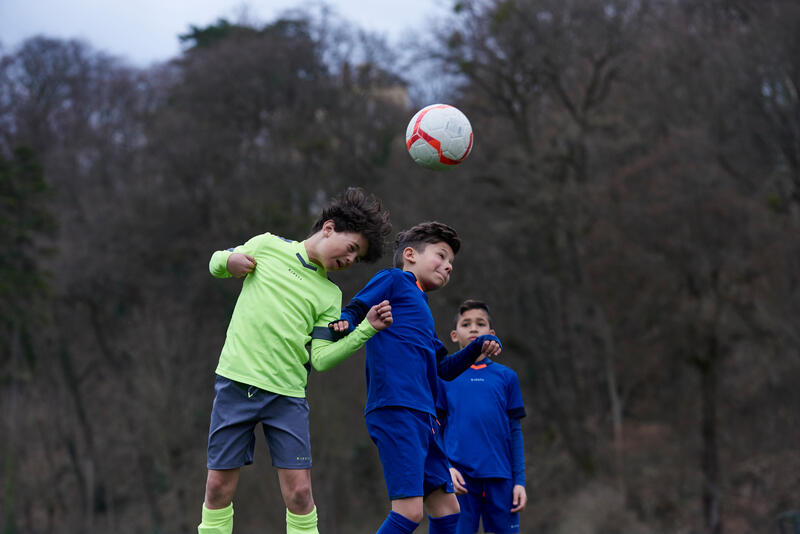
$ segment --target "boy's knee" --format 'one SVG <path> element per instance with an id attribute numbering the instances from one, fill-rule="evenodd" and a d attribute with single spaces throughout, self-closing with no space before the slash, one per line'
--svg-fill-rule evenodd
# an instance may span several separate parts
<path id="1" fill-rule="evenodd" d="M 456 496 L 452 493 L 447 493 L 441 490 L 435 490 L 428 498 L 425 504 L 430 515 L 434 517 L 440 517 L 460 513 L 460 507 Z"/>
<path id="2" fill-rule="evenodd" d="M 419 523 L 422 521 L 424 512 L 422 498 L 410 498 L 408 499 L 400 499 L 392 501 L 392 511 L 401 515 L 413 522 Z"/>
<path id="3" fill-rule="evenodd" d="M 209 471 L 206 485 L 205 496 L 205 503 L 211 508 L 222 508 L 228 505 L 232 501 L 235 491 L 238 478 L 226 472 L 214 471 Z"/>
<path id="4" fill-rule="evenodd" d="M 408 519 L 414 522 L 419 523 L 423 520 L 423 511 L 421 508 L 418 510 L 410 510 L 406 513 L 400 514 L 405 516 Z"/>
<path id="5" fill-rule="evenodd" d="M 306 513 L 313 508 L 313 502 L 311 484 L 305 481 L 296 484 L 284 491 L 284 497 L 287 508 L 294 513 Z"/>

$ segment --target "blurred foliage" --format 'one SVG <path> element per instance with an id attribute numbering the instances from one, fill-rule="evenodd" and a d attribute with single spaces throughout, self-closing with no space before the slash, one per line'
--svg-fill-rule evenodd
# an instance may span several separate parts
<path id="1" fill-rule="evenodd" d="M 179 36 L 186 48 L 179 57 L 146 70 L 134 70 L 81 42 L 37 37 L 0 57 L 0 266 L 2 365 L 4 512 L 5 532 L 195 532 L 203 496 L 206 440 L 217 357 L 239 288 L 238 282 L 213 280 L 206 271 L 210 254 L 266 231 L 302 240 L 326 199 L 352 184 L 381 196 L 398 231 L 425 219 L 454 225 L 464 240 L 451 284 L 429 298 L 443 340 L 455 310 L 466 297 L 488 300 L 505 350 L 501 360 L 519 373 L 529 416 L 523 422 L 531 503 L 522 516 L 522 532 L 760 532 L 774 529 L 778 514 L 797 507 L 800 427 L 800 106 L 800 8 L 793 0 L 688 1 L 636 0 L 460 0 L 449 17 L 395 50 L 380 39 L 341 23 L 326 12 L 293 12 L 263 27 L 221 20 Z M 330 372 L 311 375 L 308 389 L 314 450 L 314 491 L 323 532 L 374 532 L 388 510 L 380 463 L 363 426 L 363 353 Z M 475 149 L 463 166 L 441 175 L 416 167 L 405 152 L 402 133 L 426 93 L 465 111 L 475 130 Z M 283 529 L 285 508 L 260 437 L 254 466 L 243 471 L 236 502 L 238 532 Z M 333 275 L 347 300 L 378 268 L 390 265 L 390 259 Z"/>

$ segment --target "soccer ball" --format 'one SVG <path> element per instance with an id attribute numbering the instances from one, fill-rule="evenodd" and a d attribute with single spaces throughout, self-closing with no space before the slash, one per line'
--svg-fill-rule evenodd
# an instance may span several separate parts
<path id="1" fill-rule="evenodd" d="M 461 111 L 452 106 L 444 104 L 434 104 L 423 108 L 414 115 L 408 125 L 406 132 L 406 144 L 409 154 L 416 163 L 427 169 L 440 170 L 446 170 L 461 163 L 470 154 L 473 144 L 473 137 L 472 128 L 468 119 Z"/>

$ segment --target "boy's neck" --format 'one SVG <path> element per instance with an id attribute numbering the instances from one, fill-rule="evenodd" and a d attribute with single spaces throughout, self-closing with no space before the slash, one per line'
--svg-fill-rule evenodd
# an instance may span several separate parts
<path id="1" fill-rule="evenodd" d="M 322 237 L 321 232 L 317 232 L 307 238 L 303 242 L 304 248 L 309 260 L 319 267 L 324 267 L 321 262 L 318 258 L 317 249 Z"/>
<path id="2" fill-rule="evenodd" d="M 414 270 L 404 265 L 402 269 L 405 272 L 409 272 L 413 274 L 414 275 L 417 287 L 422 291 L 427 293 L 429 291 L 428 290 L 424 288 L 420 282 L 419 276 L 417 274 Z"/>

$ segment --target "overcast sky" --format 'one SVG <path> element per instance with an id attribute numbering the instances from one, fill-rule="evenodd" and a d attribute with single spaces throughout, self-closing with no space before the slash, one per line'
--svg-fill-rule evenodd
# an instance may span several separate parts
<path id="1" fill-rule="evenodd" d="M 191 25 L 202 27 L 224 17 L 231 21 L 239 20 L 245 9 L 249 20 L 259 23 L 271 22 L 284 10 L 309 4 L 305 2 L 286 0 L 250 0 L 246 2 L 216 0 L 0 0 L 0 42 L 3 52 L 7 53 L 25 39 L 38 34 L 62 38 L 80 38 L 92 45 L 95 49 L 126 58 L 136 66 L 145 67 L 155 61 L 164 61 L 180 54 L 178 35 L 186 33 Z M 425 24 L 427 19 L 442 13 L 450 3 L 434 0 L 327 0 L 326 4 L 330 6 L 342 17 L 366 29 L 384 34 L 393 42 L 398 41 L 405 31 Z"/>

